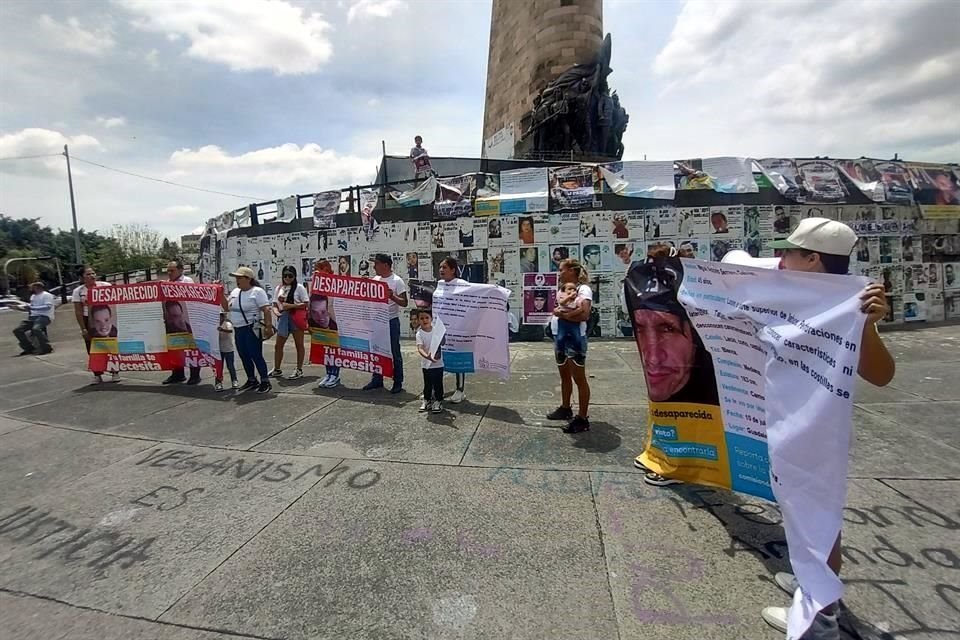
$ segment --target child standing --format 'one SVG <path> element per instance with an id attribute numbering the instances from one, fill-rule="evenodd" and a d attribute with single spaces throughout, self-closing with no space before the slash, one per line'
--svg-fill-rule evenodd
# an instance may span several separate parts
<path id="1" fill-rule="evenodd" d="M 575 322 L 558 318 L 555 339 L 556 353 L 580 354 L 585 353 L 584 341 L 579 322 Z M 562 285 L 558 295 L 557 306 L 565 311 L 575 311 L 583 298 L 579 296 L 577 283 L 567 283 Z"/>
<path id="2" fill-rule="evenodd" d="M 231 386 L 235 391 L 239 387 L 238 383 L 234 357 L 234 342 L 233 337 L 234 329 L 232 323 L 227 320 L 225 313 L 220 313 L 220 324 L 218 328 L 220 349 L 223 365 L 228 369 L 231 379 Z M 219 392 L 223 390 L 223 377 L 221 368 L 221 375 L 215 380 L 215 390 Z"/>
<path id="3" fill-rule="evenodd" d="M 416 342 L 417 350 L 421 358 L 424 382 L 423 399 L 419 411 L 424 412 L 440 413 L 442 409 L 441 403 L 444 395 L 443 386 L 443 376 L 444 372 L 442 359 L 439 352 L 431 353 L 431 344 L 433 333 L 432 310 L 422 309 L 417 312 L 420 326 L 416 333 Z"/>

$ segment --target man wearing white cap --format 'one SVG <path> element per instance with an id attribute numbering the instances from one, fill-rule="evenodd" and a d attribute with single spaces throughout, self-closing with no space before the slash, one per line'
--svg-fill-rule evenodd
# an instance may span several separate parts
<path id="1" fill-rule="evenodd" d="M 793 233 L 785 240 L 772 242 L 772 248 L 783 250 L 780 267 L 787 270 L 844 275 L 848 273 L 850 255 L 858 240 L 856 235 L 846 224 L 823 218 L 808 218 L 801 221 Z M 892 380 L 896 369 L 893 359 L 880 338 L 876 323 L 888 313 L 884 286 L 874 283 L 866 287 L 861 296 L 861 311 L 868 316 L 864 327 L 860 350 L 858 373 L 863 379 L 877 386 L 884 386 Z M 812 625 L 800 640 L 840 640 L 835 602 L 818 613 Z M 766 607 L 761 615 L 769 625 L 786 632 L 788 609 L 784 607 Z M 795 577 L 787 573 L 777 573 L 774 580 L 783 590 L 792 595 L 799 586 Z M 839 534 L 827 562 L 830 568 L 839 575 L 841 564 L 841 539 Z"/>

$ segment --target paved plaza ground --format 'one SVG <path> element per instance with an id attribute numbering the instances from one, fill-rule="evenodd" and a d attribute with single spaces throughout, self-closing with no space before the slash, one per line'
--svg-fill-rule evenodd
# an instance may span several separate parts
<path id="1" fill-rule="evenodd" d="M 14 640 L 300 638 L 333 639 L 780 639 L 760 618 L 761 607 L 789 603 L 771 576 L 789 567 L 779 513 L 770 503 L 704 487 L 649 488 L 631 462 L 643 446 L 646 398 L 635 345 L 628 341 L 594 342 L 587 362 L 593 389 L 592 431 L 571 437 L 543 418 L 558 402 L 558 380 L 548 343 L 514 344 L 510 381 L 468 377 L 468 401 L 429 418 L 416 412 L 421 381 L 411 342 L 406 344 L 409 393 L 361 392 L 362 376 L 348 374 L 340 390 L 316 390 L 319 368 L 309 367 L 304 380 L 279 382 L 271 396 L 215 394 L 209 371 L 200 387 L 160 386 L 161 374 L 126 374 L 120 384 L 89 387 L 82 344 L 69 312 L 61 312 L 53 330 L 54 354 L 19 359 L 11 330 L 21 314 L 0 315 L 0 636 Z M 845 624 L 861 638 L 941 639 L 960 636 L 960 326 L 885 333 L 899 368 L 890 388 L 859 388 L 844 535 Z"/>

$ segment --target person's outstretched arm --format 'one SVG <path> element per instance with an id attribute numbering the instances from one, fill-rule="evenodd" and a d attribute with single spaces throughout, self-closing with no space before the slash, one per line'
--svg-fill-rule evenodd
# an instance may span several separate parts
<path id="1" fill-rule="evenodd" d="M 874 283 L 868 286 L 861 296 L 862 304 L 860 310 L 868 315 L 862 337 L 858 373 L 863 379 L 877 386 L 885 386 L 892 380 L 895 374 L 895 362 L 882 340 L 877 329 L 877 322 L 888 314 L 888 308 L 883 285 Z"/>

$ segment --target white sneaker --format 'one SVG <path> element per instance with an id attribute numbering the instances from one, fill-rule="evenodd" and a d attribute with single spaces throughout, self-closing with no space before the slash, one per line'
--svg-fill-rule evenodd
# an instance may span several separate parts
<path id="1" fill-rule="evenodd" d="M 764 621 L 768 623 L 772 627 L 784 633 L 787 631 L 787 620 L 788 608 L 782 607 L 767 607 L 762 610 L 761 615 Z"/>
<path id="2" fill-rule="evenodd" d="M 323 388 L 327 387 L 332 377 L 332 376 L 328 374 L 321 380 L 319 382 L 317 386 L 321 388 Z"/>
<path id="3" fill-rule="evenodd" d="M 457 404 L 463 402 L 465 399 L 465 393 L 461 390 L 455 390 L 450 399 L 450 402 Z"/>
<path id="4" fill-rule="evenodd" d="M 793 574 L 786 572 L 779 572 L 775 575 L 774 580 L 778 587 L 780 587 L 783 591 L 792 596 L 799 588 L 799 584 L 796 578 Z"/>
<path id="5" fill-rule="evenodd" d="M 437 414 L 442 412 L 442 406 L 440 402 L 438 401 L 434 401 L 431 408 L 431 413 Z"/>
<path id="6" fill-rule="evenodd" d="M 340 385 L 341 382 L 339 374 L 335 376 L 330 376 L 330 380 L 326 385 L 327 388 L 335 388 Z"/>
<path id="7" fill-rule="evenodd" d="M 287 376 L 288 381 L 289 380 L 300 379 L 303 375 L 303 373 L 302 369 L 295 369 L 295 370 L 291 375 Z"/>
<path id="8" fill-rule="evenodd" d="M 111 377 L 110 382 L 115 383 L 120 381 L 120 377 L 118 372 L 113 372 L 112 374 L 111 372 Z"/>
<path id="9" fill-rule="evenodd" d="M 215 383 L 215 391 L 219 392 L 223 391 L 223 387 L 222 382 L 218 381 L 216 382 Z"/>
<path id="10" fill-rule="evenodd" d="M 426 400 L 422 400 L 419 407 L 418 411 L 421 412 L 427 412 L 429 408 L 429 404 Z"/>
<path id="11" fill-rule="evenodd" d="M 268 377 L 273 378 L 281 378 L 283 374 L 282 370 L 278 368 L 274 368 L 270 373 L 269 371 Z"/>
<path id="12" fill-rule="evenodd" d="M 239 389 L 239 384 L 238 380 L 233 379 L 231 383 L 231 387 L 234 391 L 235 390 Z"/>

